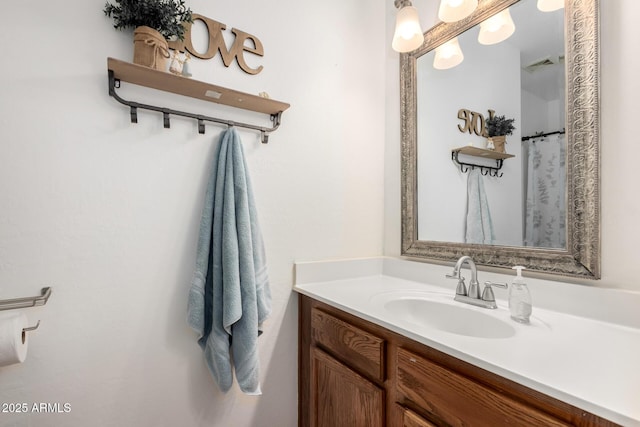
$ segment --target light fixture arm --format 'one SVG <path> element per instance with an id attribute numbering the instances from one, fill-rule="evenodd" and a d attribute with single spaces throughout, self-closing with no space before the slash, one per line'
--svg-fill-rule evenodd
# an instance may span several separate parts
<path id="1" fill-rule="evenodd" d="M 400 9 L 406 6 L 412 6 L 411 1 L 409 0 L 394 0 L 394 4 L 397 9 Z"/>

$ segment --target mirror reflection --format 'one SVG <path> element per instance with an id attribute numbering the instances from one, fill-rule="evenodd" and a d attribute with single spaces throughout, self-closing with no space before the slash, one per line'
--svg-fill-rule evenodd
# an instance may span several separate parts
<path id="1" fill-rule="evenodd" d="M 417 58 L 416 65 L 417 123 L 417 240 L 565 249 L 566 245 L 566 190 L 565 93 L 564 8 L 546 13 L 538 9 L 536 0 L 522 0 L 492 18 L 466 31 L 447 43 Z M 514 120 L 504 146 L 498 138 L 487 139 L 497 131 L 496 119 L 502 117 Z"/>

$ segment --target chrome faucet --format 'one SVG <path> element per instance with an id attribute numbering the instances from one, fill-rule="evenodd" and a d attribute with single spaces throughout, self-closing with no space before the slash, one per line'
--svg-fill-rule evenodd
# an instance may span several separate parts
<path id="1" fill-rule="evenodd" d="M 461 256 L 456 263 L 453 271 L 451 275 L 447 275 L 446 277 L 452 279 L 458 279 L 458 285 L 456 291 L 456 295 L 465 296 L 478 299 L 480 298 L 479 289 L 479 284 L 477 278 L 477 270 L 474 260 L 469 256 Z M 468 264 L 471 271 L 471 278 L 468 293 L 464 282 L 464 277 L 460 277 L 460 270 L 466 262 Z"/>
<path id="2" fill-rule="evenodd" d="M 481 297 L 479 287 L 479 283 L 477 279 L 477 268 L 473 259 L 469 256 L 463 256 L 456 262 L 452 274 L 445 276 L 450 279 L 457 279 L 458 283 L 454 300 L 457 301 L 482 307 L 493 309 L 497 308 L 494 295 L 492 290 L 492 286 L 507 288 L 507 284 L 503 283 L 497 283 L 488 281 L 484 283 L 485 286 Z M 471 272 L 471 278 L 468 290 L 465 285 L 464 277 L 460 276 L 460 270 L 466 262 Z"/>

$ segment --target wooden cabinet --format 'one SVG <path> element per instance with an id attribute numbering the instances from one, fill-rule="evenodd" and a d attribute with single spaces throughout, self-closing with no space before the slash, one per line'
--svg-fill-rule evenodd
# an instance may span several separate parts
<path id="1" fill-rule="evenodd" d="M 301 294 L 299 302 L 299 427 L 383 426 L 398 427 L 479 426 L 616 426 L 616 424 L 489 372 Z"/>

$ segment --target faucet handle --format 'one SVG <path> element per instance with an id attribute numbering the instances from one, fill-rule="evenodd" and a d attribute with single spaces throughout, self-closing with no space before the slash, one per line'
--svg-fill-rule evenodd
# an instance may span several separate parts
<path id="1" fill-rule="evenodd" d="M 463 277 L 458 274 L 448 275 L 448 273 L 445 277 L 449 279 L 454 279 L 458 280 L 458 283 L 456 289 L 456 295 L 467 296 L 467 290 L 464 277 Z"/>
<path id="2" fill-rule="evenodd" d="M 508 284 L 506 283 L 500 283 L 488 281 L 485 281 L 484 284 L 485 286 L 482 295 L 482 300 L 487 301 L 495 302 L 495 297 L 493 292 L 492 287 L 508 288 Z"/>

